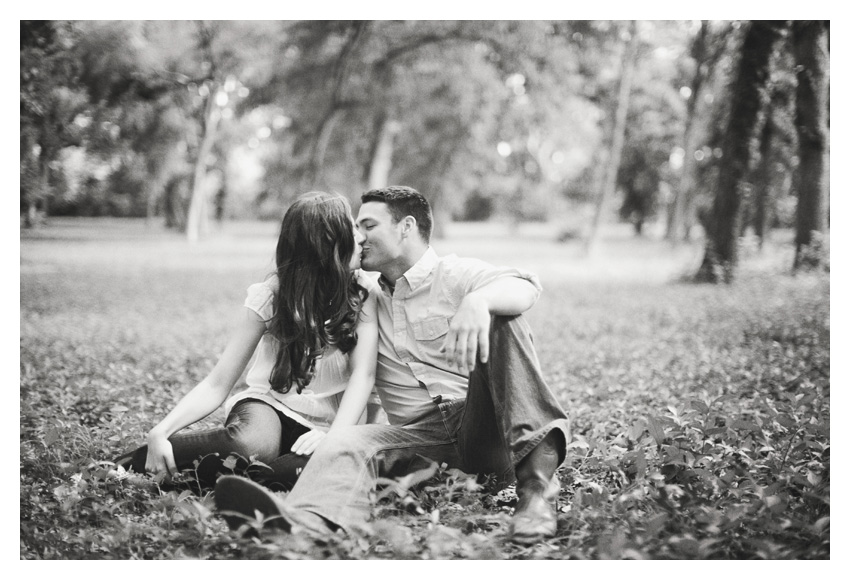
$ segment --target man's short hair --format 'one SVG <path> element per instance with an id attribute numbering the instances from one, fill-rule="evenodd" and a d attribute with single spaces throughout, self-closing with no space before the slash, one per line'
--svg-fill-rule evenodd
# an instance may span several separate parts
<path id="1" fill-rule="evenodd" d="M 370 190 L 361 195 L 361 203 L 374 202 L 386 203 L 395 223 L 397 223 L 407 216 L 415 217 L 419 233 L 423 241 L 429 243 L 433 224 L 431 207 L 425 197 L 413 188 L 405 186 L 391 186 L 383 188 Z"/>

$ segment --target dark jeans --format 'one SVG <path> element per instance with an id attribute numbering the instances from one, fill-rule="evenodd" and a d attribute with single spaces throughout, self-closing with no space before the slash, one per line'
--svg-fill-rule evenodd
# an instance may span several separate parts
<path id="1" fill-rule="evenodd" d="M 309 429 L 265 403 L 254 399 L 246 399 L 236 404 L 229 414 L 223 427 L 203 430 L 181 431 L 169 437 L 178 470 L 194 469 L 198 482 L 203 486 L 213 486 L 219 473 L 232 473 L 235 469 L 275 490 L 290 490 L 309 457 L 289 453 L 295 441 Z M 147 455 L 147 445 L 134 451 L 131 466 L 134 471 L 144 474 Z M 225 468 L 223 463 L 230 455 L 235 455 L 237 460 L 234 468 Z M 251 458 L 268 465 L 270 469 L 248 464 Z"/>
<path id="2" fill-rule="evenodd" d="M 308 527 L 314 526 L 318 516 L 336 526 L 349 529 L 367 520 L 371 509 L 370 494 L 380 477 L 395 477 L 424 466 L 430 461 L 458 468 L 468 473 L 495 473 L 502 484 L 512 482 L 516 465 L 553 430 L 559 431 L 559 459 L 563 462 L 569 437 L 569 420 L 543 378 L 528 326 L 520 316 L 508 317 L 495 316 L 492 321 L 490 333 L 490 355 L 488 364 L 478 363 L 471 375 L 466 399 L 440 400 L 432 411 L 404 426 L 380 425 L 352 426 L 328 435 L 314 454 L 285 502 L 289 516 Z"/>

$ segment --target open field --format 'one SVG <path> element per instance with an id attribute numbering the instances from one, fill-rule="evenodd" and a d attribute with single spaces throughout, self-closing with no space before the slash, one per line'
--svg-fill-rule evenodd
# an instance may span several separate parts
<path id="1" fill-rule="evenodd" d="M 146 431 L 214 364 L 249 286 L 271 270 L 277 223 L 229 223 L 196 247 L 155 224 L 127 220 L 57 219 L 48 228 L 21 232 L 20 539 L 21 559 L 178 558 L 767 558 L 828 558 L 830 554 L 830 283 L 828 274 L 788 275 L 792 254 L 788 233 L 778 232 L 761 253 L 746 245 L 739 280 L 729 286 L 701 286 L 677 281 L 699 265 L 701 244 L 670 248 L 658 240 L 632 238 L 627 227 L 610 227 L 592 257 L 585 257 L 578 243 L 556 244 L 551 228 L 528 223 L 513 233 L 500 224 L 451 224 L 435 249 L 533 269 L 540 275 L 545 293 L 528 314 L 546 377 L 573 417 L 574 437 L 561 476 L 563 484 L 558 538 L 531 548 L 519 548 L 504 539 L 510 502 L 497 500 L 457 472 L 443 472 L 421 489 L 399 489 L 375 507 L 375 521 L 360 533 L 319 542 L 264 533 L 259 540 L 237 539 L 213 512 L 210 495 L 176 491 L 160 494 L 149 480 L 119 480 L 104 462 L 141 441 Z M 220 410 L 207 421 L 221 421 Z"/>

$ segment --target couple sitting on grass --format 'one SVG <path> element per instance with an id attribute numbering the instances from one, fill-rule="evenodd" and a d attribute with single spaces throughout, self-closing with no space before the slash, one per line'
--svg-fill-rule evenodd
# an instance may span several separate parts
<path id="1" fill-rule="evenodd" d="M 515 481 L 518 500 L 508 533 L 515 542 L 528 544 L 555 534 L 557 525 L 555 505 L 560 487 L 555 471 L 564 460 L 569 432 L 568 418 L 543 379 L 528 326 L 520 315 L 534 304 L 541 290 L 535 275 L 516 269 L 494 267 L 479 260 L 438 256 L 429 245 L 433 217 L 427 200 L 413 188 L 395 186 L 366 192 L 355 223 L 345 197 L 313 192 L 301 196 L 284 215 L 276 253 L 276 273 L 263 282 L 249 287 L 243 317 L 215 368 L 147 435 L 147 444 L 115 461 L 126 468 L 167 477 L 196 464 L 199 475 L 215 483 L 214 499 L 221 514 L 234 530 L 262 513 L 265 524 L 289 531 L 300 528 L 319 533 L 355 528 L 371 515 L 370 494 L 380 478 L 397 477 L 436 462 L 473 474 L 494 474 L 503 486 Z M 225 402 L 227 417 L 224 427 L 200 431 L 180 431 L 218 409 L 256 351 L 256 357 L 247 375 L 248 388 Z M 230 475 L 217 476 L 221 460 L 232 454 L 258 460 L 269 467 L 248 477 Z M 389 424 L 374 424 L 379 409 L 372 393 L 377 393 Z M 284 498 L 273 490 L 291 490 Z"/>

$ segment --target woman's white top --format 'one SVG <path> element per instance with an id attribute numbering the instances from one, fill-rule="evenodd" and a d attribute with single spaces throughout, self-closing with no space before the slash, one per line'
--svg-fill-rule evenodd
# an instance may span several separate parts
<path id="1" fill-rule="evenodd" d="M 263 282 L 251 285 L 248 289 L 244 306 L 257 313 L 266 323 L 267 330 L 262 337 L 256 349 L 253 360 L 246 377 L 248 388 L 229 398 L 225 403 L 225 411 L 228 415 L 235 404 L 243 399 L 255 399 L 267 403 L 280 412 L 310 428 L 326 430 L 330 427 L 351 374 L 349 356 L 332 346 L 317 360 L 314 378 L 299 394 L 295 386 L 287 393 L 280 393 L 271 389 L 270 376 L 275 363 L 279 341 L 268 332 L 273 313 L 275 295 L 278 290 L 278 281 L 275 275 Z M 369 297 L 364 303 L 360 315 L 360 321 L 377 316 L 375 299 L 377 288 L 374 282 L 357 270 L 358 281 L 369 291 Z M 369 403 L 380 403 L 374 390 Z"/>

